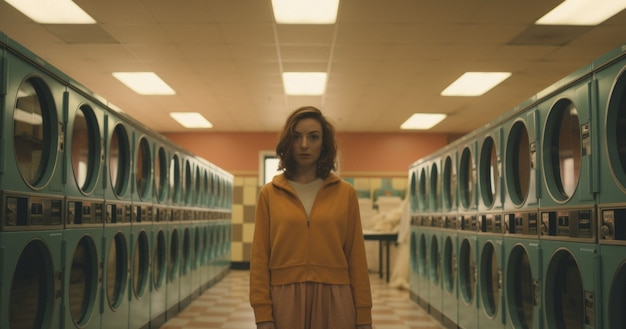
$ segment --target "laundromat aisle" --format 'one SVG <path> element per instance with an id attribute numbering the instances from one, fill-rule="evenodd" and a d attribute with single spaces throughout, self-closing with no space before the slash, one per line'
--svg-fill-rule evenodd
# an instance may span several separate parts
<path id="1" fill-rule="evenodd" d="M 248 299 L 249 271 L 231 270 L 225 278 L 196 299 L 176 316 L 164 324 L 160 329 L 224 328 L 243 329 L 256 329 L 253 312 Z M 378 278 L 378 274 L 372 274 L 370 278 L 373 298 L 373 315 L 374 329 L 443 329 L 443 327 L 426 312 L 410 300 L 408 291 L 387 287 L 385 281 Z"/>

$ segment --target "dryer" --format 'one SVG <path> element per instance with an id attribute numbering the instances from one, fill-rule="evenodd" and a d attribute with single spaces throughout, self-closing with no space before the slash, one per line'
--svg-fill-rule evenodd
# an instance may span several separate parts
<path id="1" fill-rule="evenodd" d="M 104 167 L 102 159 L 104 158 L 104 121 L 106 110 L 104 102 L 98 102 L 96 98 L 74 81 L 65 98 L 66 145 L 65 162 L 67 175 L 66 190 L 66 205 L 65 230 L 63 235 L 64 287 L 63 328 L 102 328 L 103 290 L 102 281 L 104 226 L 105 217 L 104 200 Z"/>
<path id="2" fill-rule="evenodd" d="M 118 328 L 129 328 L 129 317 L 130 267 L 131 253 L 130 244 L 132 215 L 133 217 L 131 185 L 131 160 L 132 154 L 131 145 L 132 130 L 123 118 L 110 110 L 105 117 L 106 144 L 105 161 L 106 166 L 105 175 L 105 204 L 103 281 L 104 291 L 104 303 L 102 317 L 102 322 L 108 326 Z"/>
<path id="3" fill-rule="evenodd" d="M 541 328 L 541 259 L 539 235 L 537 177 L 538 170 L 537 139 L 537 118 L 536 109 L 532 104 L 521 108 L 503 120 L 504 146 L 504 178 L 505 190 L 503 230 L 504 234 L 503 244 L 505 261 L 504 268 L 504 290 L 506 318 L 505 328 Z"/>
<path id="4" fill-rule="evenodd" d="M 0 223 L 0 258 L 2 262 L 2 270 L 0 274 L 0 328 L 26 327 L 61 328 L 63 293 L 63 270 L 62 247 L 64 214 L 63 154 L 64 150 L 62 110 L 67 78 L 61 73 L 27 50 L 4 35 L 0 34 L 0 72 L 2 76 L 0 84 L 0 111 L 2 128 L 0 134 L 0 168 L 0 203 L 3 213 Z"/>
<path id="5" fill-rule="evenodd" d="M 479 134 L 478 139 L 479 146 L 478 157 L 478 214 L 477 218 L 478 242 L 478 293 L 480 303 L 479 307 L 478 322 L 480 328 L 503 328 L 505 321 L 503 283 L 504 258 L 503 253 L 503 227 L 502 222 L 503 200 L 502 155 L 502 128 L 496 120 L 486 126 Z"/>
<path id="6" fill-rule="evenodd" d="M 155 139 L 139 127 L 133 130 L 132 149 L 133 165 L 131 179 L 132 189 L 132 207 L 133 211 L 130 240 L 130 270 L 131 274 L 130 285 L 130 328 L 148 328 L 150 324 L 150 313 L 152 289 L 151 283 L 151 256 L 153 249 L 152 229 L 155 212 L 153 205 L 153 175 Z"/>
<path id="7" fill-rule="evenodd" d="M 626 120 L 626 46 L 622 45 L 604 56 L 593 63 L 595 74 L 594 84 L 597 95 L 599 134 L 599 151 L 600 185 L 598 197 L 598 211 L 599 227 L 598 234 L 601 262 L 601 280 L 602 328 L 620 328 L 626 326 L 626 314 L 624 310 L 626 291 L 626 257 L 626 187 L 626 151 L 623 146 L 625 142 Z"/>
<path id="8" fill-rule="evenodd" d="M 446 328 L 456 328 L 458 320 L 458 273 L 457 269 L 458 235 L 457 231 L 458 227 L 457 204 L 457 153 L 455 147 L 445 149 L 442 155 L 442 228 L 443 230 L 441 259 L 442 257 L 442 288 L 443 292 L 442 323 Z"/>
<path id="9" fill-rule="evenodd" d="M 155 147 L 154 167 L 153 204 L 155 205 L 154 214 L 151 230 L 151 240 L 152 248 L 150 285 L 151 289 L 150 308 L 150 324 L 151 328 L 157 328 L 166 322 L 167 299 L 167 278 L 168 244 L 169 240 L 168 231 L 168 227 L 171 213 L 168 198 L 169 188 L 168 173 L 169 155 L 171 151 L 167 144 L 158 141 Z"/>

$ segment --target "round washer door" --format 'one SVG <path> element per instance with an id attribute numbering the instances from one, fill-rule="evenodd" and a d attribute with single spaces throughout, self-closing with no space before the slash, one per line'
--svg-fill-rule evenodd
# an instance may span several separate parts
<path id="1" fill-rule="evenodd" d="M 515 245 L 508 256 L 506 281 L 507 301 L 507 305 L 513 326 L 516 328 L 533 328 L 535 292 L 531 266 L 529 256 L 525 248 L 520 245 Z"/>

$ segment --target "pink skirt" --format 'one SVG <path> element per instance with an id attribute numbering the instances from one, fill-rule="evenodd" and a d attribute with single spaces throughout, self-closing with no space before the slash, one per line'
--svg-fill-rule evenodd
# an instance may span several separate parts
<path id="1" fill-rule="evenodd" d="M 271 295 L 273 306 L 273 315 L 276 329 L 356 329 L 356 311 L 350 285 L 339 285 L 310 282 L 304 282 L 285 285 L 272 286 Z"/>

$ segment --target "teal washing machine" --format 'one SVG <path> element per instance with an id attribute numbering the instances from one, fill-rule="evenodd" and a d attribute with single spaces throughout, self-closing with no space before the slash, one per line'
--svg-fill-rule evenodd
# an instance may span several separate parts
<path id="1" fill-rule="evenodd" d="M 442 186 L 441 190 L 442 194 L 442 229 L 443 229 L 441 258 L 442 274 L 443 306 L 442 304 L 442 324 L 447 328 L 456 329 L 458 320 L 458 282 L 457 265 L 458 259 L 457 255 L 458 249 L 458 217 L 457 190 L 457 170 L 456 149 L 451 149 L 442 155 Z"/>
<path id="2" fill-rule="evenodd" d="M 150 286 L 151 291 L 150 306 L 150 328 L 157 328 L 164 324 L 166 320 L 167 300 L 167 274 L 168 240 L 168 224 L 171 214 L 168 203 L 168 180 L 169 148 L 165 144 L 157 142 L 155 147 L 154 166 L 153 197 L 154 211 L 150 237 L 152 246 Z"/>
<path id="3" fill-rule="evenodd" d="M 417 303 L 418 293 L 418 261 L 417 257 L 418 253 L 418 210 L 419 212 L 418 203 L 418 173 L 413 163 L 408 169 L 409 183 L 409 201 L 411 221 L 410 246 L 409 255 L 410 259 L 409 284 L 409 295 L 411 300 Z"/>
<path id="4" fill-rule="evenodd" d="M 215 189 L 216 181 L 215 166 L 210 163 L 206 162 L 207 190 L 205 200 L 202 211 L 202 224 L 204 228 L 204 234 L 203 271 L 202 277 L 203 285 L 203 290 L 206 290 L 214 284 L 213 278 L 215 271 L 214 261 L 215 257 L 213 252 L 214 250 L 215 239 L 213 231 L 213 205 L 216 201 Z"/>
<path id="5" fill-rule="evenodd" d="M 538 200 L 538 191 L 537 176 L 538 172 L 537 137 L 537 116 L 535 108 L 531 105 L 527 108 L 522 108 L 511 116 L 503 121 L 504 133 L 504 174 L 505 192 L 503 229 L 504 235 L 503 243 L 505 260 L 503 285 L 504 289 L 506 319 L 505 328 L 541 328 L 542 324 L 541 293 L 541 253 L 539 237 Z"/>
<path id="6" fill-rule="evenodd" d="M 441 251 L 443 247 L 443 220 L 441 198 L 440 156 L 431 156 L 428 162 L 429 170 L 429 197 L 428 214 L 431 226 L 429 230 L 428 251 L 428 270 L 429 292 L 429 312 L 431 316 L 440 322 L 442 321 L 443 299 L 442 274 L 442 260 Z"/>
<path id="7" fill-rule="evenodd" d="M 592 129 L 592 123 L 597 127 L 597 121 L 591 107 L 591 84 L 590 65 L 578 71 L 566 78 L 555 87 L 541 93 L 546 95 L 538 106 L 541 119 L 543 125 L 541 147 L 543 175 L 540 202 L 542 269 L 542 296 L 543 322 L 545 328 L 601 328 L 600 291 L 600 258 L 596 236 L 597 222 L 595 192 L 598 172 L 593 157 L 597 157 L 596 137 L 592 135 L 597 129 Z"/>
<path id="8" fill-rule="evenodd" d="M 192 223 L 191 227 L 192 239 L 191 262 L 191 296 L 192 300 L 200 296 L 203 284 L 203 273 L 202 262 L 204 246 L 203 236 L 203 222 L 201 221 L 202 215 L 202 204 L 206 189 L 203 177 L 203 169 L 197 159 L 193 159 L 193 185 L 194 183 L 191 208 L 192 206 Z"/>
<path id="9" fill-rule="evenodd" d="M 183 200 L 182 168 L 181 156 L 178 152 L 174 152 L 170 154 L 169 175 L 169 195 L 170 205 L 169 210 L 170 214 L 167 226 L 168 251 L 166 275 L 167 279 L 166 290 L 167 290 L 166 299 L 166 320 L 174 317 L 179 312 L 181 283 L 180 285 L 182 239 L 182 227 L 181 222 L 183 209 L 182 204 Z"/>
<path id="10" fill-rule="evenodd" d="M 428 167 L 424 164 L 420 164 L 418 168 L 419 174 L 418 192 L 419 206 L 419 212 L 417 218 L 418 226 L 417 249 L 418 283 L 417 289 L 419 293 L 418 298 L 418 305 L 422 307 L 425 311 L 429 311 L 429 247 L 431 223 L 431 217 L 427 215 L 429 201 L 428 182 Z"/>
<path id="11" fill-rule="evenodd" d="M 66 209 L 63 256 L 64 260 L 64 287 L 63 328 L 96 328 L 107 327 L 102 322 L 103 297 L 102 272 L 105 211 L 104 206 L 104 148 L 104 120 L 106 111 L 104 102 L 100 102 L 74 82 L 65 99 L 66 144 L 65 163 L 67 175 L 66 188 Z"/>
<path id="12" fill-rule="evenodd" d="M 131 251 L 130 246 L 131 240 L 131 225 L 133 213 L 132 205 L 131 180 L 132 147 L 131 140 L 132 136 L 126 121 L 115 113 L 109 112 L 105 120 L 106 141 L 105 166 L 106 166 L 104 242 L 104 262 L 103 271 L 104 303 L 102 317 L 102 323 L 109 327 L 122 328 L 129 328 L 129 318 L 131 283 L 130 279 L 131 261 Z"/>
<path id="13" fill-rule="evenodd" d="M 133 148 L 132 197 L 132 207 L 133 211 L 130 240 L 130 270 L 131 274 L 130 283 L 130 328 L 146 328 L 150 326 L 152 288 L 151 283 L 151 256 L 154 248 L 152 236 L 153 232 L 152 228 L 155 215 L 153 188 L 153 173 L 155 141 L 154 137 L 137 128 L 133 132 Z"/>
<path id="14" fill-rule="evenodd" d="M 182 242 L 181 247 L 180 287 L 180 308 L 181 310 L 191 303 L 193 290 L 192 281 L 193 247 L 193 233 L 194 229 L 192 200 L 195 186 L 194 183 L 191 158 L 186 155 L 182 158 L 184 165 L 183 183 L 182 216 L 180 224 Z"/>
<path id="15" fill-rule="evenodd" d="M 600 131 L 599 136 L 600 145 L 599 149 L 600 157 L 600 187 L 598 197 L 598 209 L 599 229 L 598 234 L 601 262 L 601 296 L 599 301 L 602 305 L 601 328 L 622 328 L 626 326 L 626 311 L 624 307 L 626 303 L 626 152 L 624 146 L 626 141 L 626 46 L 622 46 L 609 53 L 602 58 L 594 62 L 595 78 L 595 85 L 598 97 L 598 107 Z"/>
<path id="16" fill-rule="evenodd" d="M 458 220 L 460 224 L 458 232 L 458 250 L 457 254 L 458 264 L 458 327 L 465 329 L 478 328 L 478 314 L 479 296 L 477 292 L 478 283 L 477 278 L 478 249 L 477 238 L 477 194 L 476 135 L 470 134 L 458 142 L 458 151 L 460 155 L 458 173 L 458 191 L 459 203 Z"/>
<path id="17" fill-rule="evenodd" d="M 0 276 L 0 328 L 60 328 L 63 314 L 63 261 L 62 256 L 64 209 L 63 157 L 65 150 L 62 112 L 66 78 L 58 71 L 30 52 L 2 34 L 0 53 L 0 72 L 2 76 L 0 83 L 0 122 L 2 126 L 0 133 L 0 201 L 3 211 L 0 224 L 0 261 L 2 269 Z"/>
<path id="18" fill-rule="evenodd" d="M 479 194 L 477 223 L 478 237 L 478 291 L 480 303 L 478 317 L 479 328 L 503 328 L 505 321 L 503 283 L 504 258 L 503 253 L 503 231 L 502 214 L 504 201 L 503 192 L 502 163 L 502 128 L 497 122 L 489 125 L 479 133 L 478 141 L 479 145 L 478 160 L 478 188 Z"/>
<path id="19" fill-rule="evenodd" d="M 232 204 L 233 182 L 233 177 L 230 173 L 218 168 L 219 176 L 218 184 L 220 185 L 218 196 L 217 206 L 216 208 L 218 220 L 218 266 L 217 279 L 218 281 L 228 274 L 231 264 L 232 221 Z"/>

